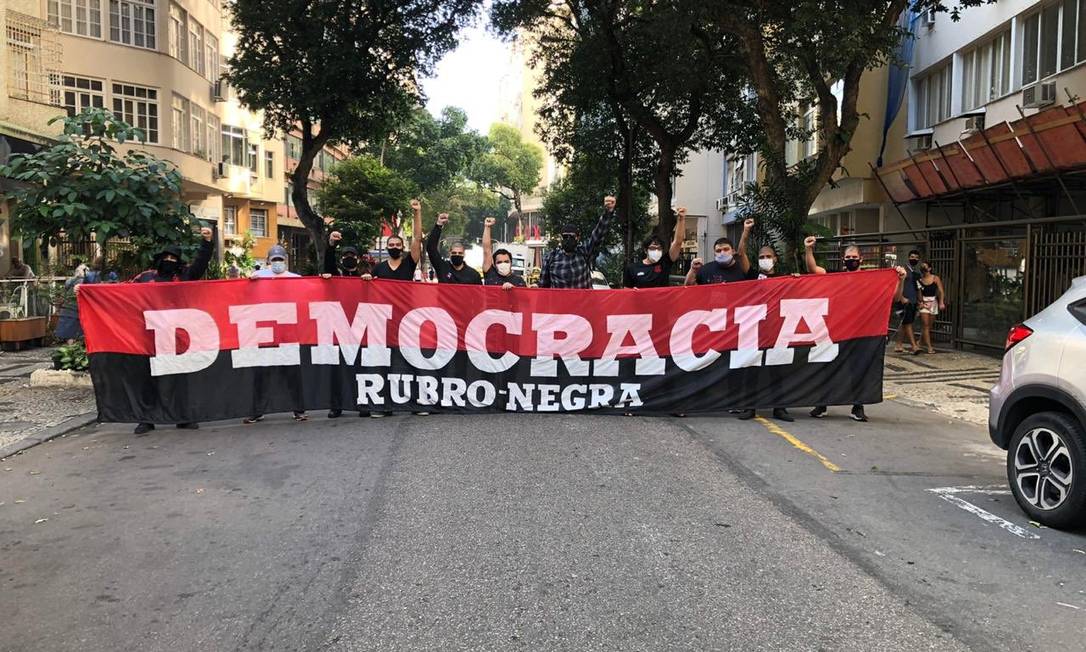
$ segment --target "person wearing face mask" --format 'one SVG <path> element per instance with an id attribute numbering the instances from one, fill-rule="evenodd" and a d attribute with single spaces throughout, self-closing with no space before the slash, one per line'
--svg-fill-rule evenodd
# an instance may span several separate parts
<path id="1" fill-rule="evenodd" d="M 201 241 L 200 248 L 191 265 L 184 265 L 182 252 L 179 247 L 172 245 L 163 248 L 156 253 L 153 258 L 154 267 L 137 275 L 130 281 L 137 283 L 190 281 L 203 279 L 213 253 L 212 231 L 209 227 L 200 228 Z M 134 430 L 135 434 L 143 434 L 155 429 L 154 423 L 139 423 Z M 177 428 L 186 429 L 198 429 L 198 422 L 178 423 Z M 168 379 L 159 379 L 157 383 L 170 383 Z"/>
<path id="2" fill-rule="evenodd" d="M 848 273 L 860 270 L 862 263 L 862 255 L 858 246 L 850 245 L 845 249 L 842 261 L 842 269 L 837 271 Z M 829 273 L 826 269 L 818 265 L 813 251 L 818 239 L 814 236 L 809 236 L 804 240 L 805 250 L 805 261 L 808 272 L 812 274 L 824 274 Z M 854 404 L 850 416 L 855 422 L 868 422 L 863 404 Z M 827 406 L 816 406 L 809 414 L 815 418 L 823 418 L 827 412 Z M 905 279 L 905 274 L 903 268 L 899 268 L 899 277 Z"/>
<path id="3" fill-rule="evenodd" d="M 680 207 L 676 212 L 675 226 L 671 241 L 665 252 L 663 240 L 654 234 L 647 238 L 642 245 L 645 255 L 642 260 L 628 264 L 624 272 L 623 285 L 627 288 L 665 287 L 669 285 L 670 272 L 675 260 L 680 256 L 685 225 L 686 208 Z"/>
<path id="4" fill-rule="evenodd" d="M 905 340 L 909 342 L 912 353 L 920 349 L 914 330 L 914 325 L 917 313 L 918 305 L 917 283 L 919 278 L 920 252 L 914 249 L 908 253 L 908 262 L 905 267 L 907 276 L 902 297 L 896 304 L 900 306 L 901 320 L 896 339 L 895 353 L 903 353 Z"/>
<path id="5" fill-rule="evenodd" d="M 700 285 L 726 283 L 747 280 L 747 276 L 750 270 L 750 263 L 747 255 L 738 255 L 730 239 L 723 237 L 716 240 L 714 244 L 714 260 L 703 265 L 694 278 L 696 284 Z M 746 220 L 738 248 L 740 252 L 745 252 L 750 231 L 753 226 L 753 220 Z"/>
<path id="6" fill-rule="evenodd" d="M 494 217 L 485 217 L 482 239 L 483 255 L 483 284 L 500 286 L 505 290 L 510 290 L 516 287 L 527 287 L 525 280 L 512 272 L 512 257 L 510 252 L 503 248 L 493 251 L 492 234 L 492 228 L 496 221 Z"/>
<path id="7" fill-rule="evenodd" d="M 937 315 L 946 309 L 944 289 L 940 277 L 934 274 L 929 263 L 925 262 L 919 265 L 918 272 L 917 288 L 919 292 L 919 312 L 922 322 L 922 344 L 928 354 L 935 354 L 935 350 L 932 344 L 931 330 Z M 914 350 L 914 355 L 921 354 L 921 349 L 917 346 Z"/>
<path id="8" fill-rule="evenodd" d="M 482 279 L 478 271 L 464 263 L 465 246 L 457 241 L 449 246 L 449 259 L 443 259 L 440 254 L 439 243 L 444 226 L 448 223 L 449 217 L 447 213 L 440 213 L 436 219 L 435 225 L 431 228 L 426 240 L 426 250 L 429 261 L 436 274 L 439 283 L 482 285 Z"/>
<path id="9" fill-rule="evenodd" d="M 380 279 L 410 281 L 415 281 L 415 273 L 422 254 L 422 245 L 419 236 L 422 232 L 422 224 L 421 203 L 416 198 L 410 201 L 413 214 L 413 236 L 409 251 L 405 252 L 405 241 L 400 235 L 389 236 L 386 240 L 386 250 L 388 254 L 388 260 L 383 261 L 376 265 L 371 272 L 361 274 L 360 278 L 364 280 Z"/>
<path id="10" fill-rule="evenodd" d="M 610 224 L 614 217 L 615 199 L 612 195 L 604 198 L 604 210 L 587 241 L 580 241 L 577 227 L 571 224 L 564 225 L 561 231 L 561 246 L 548 252 L 544 258 L 539 283 L 539 288 L 592 289 L 591 268 L 599 247 Z"/>
<path id="11" fill-rule="evenodd" d="M 322 266 L 322 278 L 328 278 L 336 276 L 360 277 L 364 274 L 371 272 L 364 259 L 360 258 L 357 248 L 350 246 L 344 247 L 337 260 L 337 250 L 342 241 L 342 234 L 338 231 L 334 231 L 329 234 L 329 243 L 326 249 Z"/>

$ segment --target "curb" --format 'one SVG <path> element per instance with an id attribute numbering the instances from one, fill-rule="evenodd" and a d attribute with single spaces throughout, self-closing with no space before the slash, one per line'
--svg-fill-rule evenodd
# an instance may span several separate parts
<path id="1" fill-rule="evenodd" d="M 71 417 L 65 421 L 49 428 L 40 433 L 25 438 L 16 442 L 0 448 L 0 459 L 4 459 L 33 447 L 94 423 L 97 421 L 97 412 L 88 412 Z"/>

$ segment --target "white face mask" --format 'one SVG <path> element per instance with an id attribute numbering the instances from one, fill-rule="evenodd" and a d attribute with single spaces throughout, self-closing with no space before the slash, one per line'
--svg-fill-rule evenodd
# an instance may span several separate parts
<path id="1" fill-rule="evenodd" d="M 655 249 L 649 249 L 647 252 L 647 256 L 650 261 L 654 263 L 660 260 L 662 256 L 662 251 Z"/>
<path id="2" fill-rule="evenodd" d="M 287 271 L 287 262 L 277 260 L 270 263 L 270 267 L 273 273 L 277 274 L 281 274 Z"/>
<path id="3" fill-rule="evenodd" d="M 758 262 L 760 270 L 764 272 L 768 272 L 772 270 L 775 262 L 771 259 L 763 259 L 759 258 Z"/>
<path id="4" fill-rule="evenodd" d="M 723 252 L 719 252 L 715 254 L 715 259 L 717 263 L 727 266 L 731 264 L 733 260 L 733 255 L 729 253 Z"/>
<path id="5" fill-rule="evenodd" d="M 502 262 L 500 263 L 496 263 L 496 266 L 498 274 L 505 276 L 509 275 L 511 271 L 511 263 L 507 262 Z"/>

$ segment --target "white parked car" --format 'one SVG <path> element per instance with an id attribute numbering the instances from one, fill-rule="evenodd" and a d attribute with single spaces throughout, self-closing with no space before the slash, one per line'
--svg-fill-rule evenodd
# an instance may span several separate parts
<path id="1" fill-rule="evenodd" d="M 1008 336 L 999 383 L 990 392 L 989 429 L 993 442 L 1007 451 L 1007 475 L 1014 498 L 1031 519 L 1055 528 L 1072 528 L 1086 522 L 1086 276 L 1074 280 L 1070 289 L 1050 306 L 1011 330 Z"/>

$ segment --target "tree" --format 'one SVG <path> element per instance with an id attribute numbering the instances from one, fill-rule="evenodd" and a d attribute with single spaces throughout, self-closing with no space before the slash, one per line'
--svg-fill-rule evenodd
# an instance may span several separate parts
<path id="1" fill-rule="evenodd" d="M 410 209 L 410 200 L 417 195 L 416 185 L 397 172 L 388 168 L 371 156 L 363 156 L 346 160 L 334 166 L 318 192 L 318 200 L 326 216 L 334 220 L 335 228 L 342 232 L 348 243 L 372 243 L 379 234 L 382 221 L 398 213 L 407 214 Z"/>
<path id="2" fill-rule="evenodd" d="M 708 2 L 701 0 L 674 0 L 664 3 L 647 0 L 557 0 L 545 3 L 534 0 L 496 0 L 491 15 L 497 27 L 507 34 L 527 30 L 537 38 L 541 52 L 565 49 L 575 61 L 565 79 L 556 75 L 556 69 L 544 69 L 549 81 L 568 87 L 590 85 L 603 89 L 608 100 L 621 109 L 621 113 L 652 138 L 658 149 L 653 176 L 661 233 L 670 233 L 675 223 L 671 213 L 672 181 L 683 152 L 700 147 L 722 147 L 743 131 L 742 119 L 747 113 L 742 91 L 744 79 L 735 52 L 734 39 L 706 32 Z"/>
<path id="3" fill-rule="evenodd" d="M 300 219 L 312 235 L 319 260 L 327 246 L 322 218 L 311 207 L 305 193 L 314 158 L 329 142 L 360 146 L 384 136 L 418 104 L 418 76 L 429 72 L 438 58 L 455 46 L 457 32 L 474 14 L 481 0 L 359 0 L 355 2 L 313 2 L 309 0 L 231 0 L 228 4 L 237 37 L 237 47 L 229 62 L 228 78 L 245 106 L 263 111 L 265 128 L 270 132 L 300 132 L 302 148 L 297 167 L 292 174 L 292 200 Z"/>
<path id="4" fill-rule="evenodd" d="M 33 154 L 13 156 L 9 164 L 0 168 L 0 175 L 23 183 L 10 194 L 15 201 L 12 225 L 15 231 L 29 238 L 55 238 L 63 232 L 70 240 L 85 241 L 94 236 L 99 246 L 116 237 L 128 237 L 135 244 L 144 264 L 149 262 L 154 249 L 171 244 L 195 246 L 192 212 L 182 198 L 182 176 L 174 166 L 143 151 L 130 149 L 121 155 L 117 146 L 132 142 L 146 143 L 145 134 L 102 109 L 87 109 L 78 115 L 64 118 L 64 129 L 56 143 Z"/>
<path id="5" fill-rule="evenodd" d="M 518 216 L 523 212 L 523 198 L 531 193 L 540 183 L 543 160 L 543 152 L 536 144 L 524 142 L 519 132 L 514 127 L 503 124 L 493 124 L 487 137 L 490 150 L 478 158 L 471 174 L 478 182 L 511 202 Z"/>
<path id="6" fill-rule="evenodd" d="M 437 119 L 425 109 L 420 107 L 413 111 L 410 119 L 400 126 L 377 146 L 369 148 L 372 155 L 380 157 L 382 164 L 403 174 L 415 183 L 420 192 L 424 194 L 460 181 L 479 157 L 485 152 L 488 146 L 486 138 L 475 131 L 467 129 L 467 115 L 462 109 L 455 107 L 446 107 Z"/>

